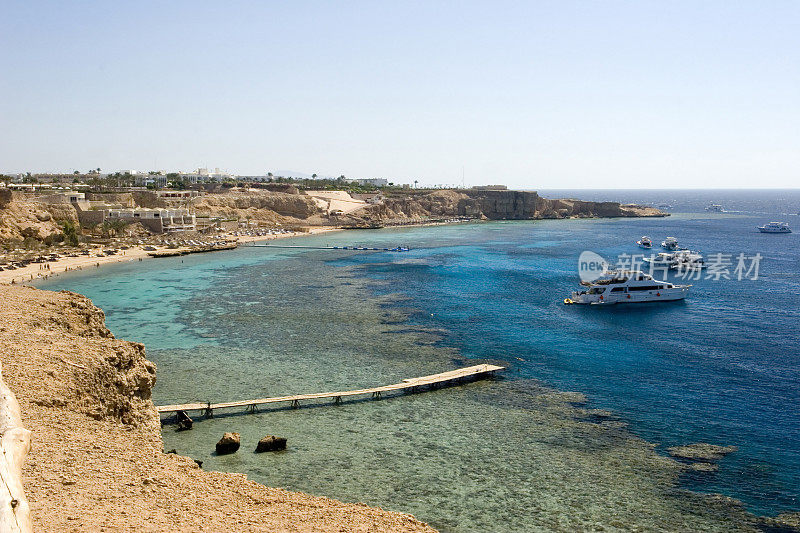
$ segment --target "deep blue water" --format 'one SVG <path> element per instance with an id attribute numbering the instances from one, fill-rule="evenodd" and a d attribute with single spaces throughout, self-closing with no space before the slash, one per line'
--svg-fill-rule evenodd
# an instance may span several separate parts
<path id="1" fill-rule="evenodd" d="M 118 336 L 144 342 L 159 366 L 156 402 L 192 400 L 213 385 L 215 370 L 231 394 L 239 382 L 246 396 L 255 382 L 280 382 L 280 367 L 288 387 L 312 382 L 323 388 L 335 367 L 342 376 L 356 352 L 360 367 L 388 368 L 408 377 L 421 370 L 410 353 L 397 354 L 380 348 L 392 334 L 368 326 L 370 306 L 352 313 L 326 299 L 349 290 L 357 278 L 373 296 L 400 295 L 406 299 L 382 304 L 385 309 L 410 312 L 407 327 L 437 332 L 438 346 L 452 349 L 462 357 L 507 362 L 509 381 L 537 380 L 555 388 L 585 392 L 592 406 L 610 409 L 629 423 L 632 432 L 656 444 L 662 454 L 667 446 L 700 442 L 738 446 L 739 450 L 721 461 L 719 472 L 686 475 L 683 485 L 700 492 L 719 492 L 744 501 L 748 509 L 761 515 L 800 510 L 800 234 L 766 235 L 756 232 L 756 224 L 783 219 L 800 231 L 798 191 L 561 191 L 542 195 L 674 204 L 673 216 L 667 218 L 509 222 L 342 233 L 312 238 L 305 242 L 380 245 L 411 244 L 412 252 L 368 254 L 241 249 L 231 252 L 116 266 L 43 282 L 42 288 L 68 288 L 88 295 L 107 312 L 110 327 Z M 563 298 L 578 287 L 577 256 L 588 249 L 609 258 L 640 252 L 634 242 L 644 234 L 659 242 L 668 235 L 709 257 L 716 253 L 762 255 L 758 280 L 697 280 L 686 302 L 605 308 L 562 305 Z M 378 496 L 360 493 L 356 482 L 326 485 L 311 476 L 293 478 L 288 470 L 280 480 L 264 474 L 266 482 L 384 505 Z M 442 524 L 457 524 L 454 517 L 440 517 L 431 502 L 418 513 Z M 302 335 L 311 328 L 335 346 L 316 346 Z M 244 462 L 216 466 L 260 473 L 259 466 Z M 164 437 L 180 447 L 200 434 Z M 704 205 L 719 203 L 733 213 L 705 213 Z M 376 332 L 370 341 L 351 337 L 347 330 Z M 321 420 L 307 420 L 304 427 L 310 436 Z M 354 427 L 364 423 L 362 410 L 352 415 Z M 512 495 L 519 482 L 509 478 L 507 491 Z M 228 357 L 242 368 L 219 366 Z M 291 372 L 300 365 L 302 372 L 295 384 Z M 397 420 L 403 420 L 402 404 L 395 404 Z M 474 522 L 452 530 L 477 530 Z M 455 504 L 442 495 L 444 509 Z M 397 494 L 398 501 L 410 502 L 407 494 Z M 196 387 L 191 376 L 204 376 Z M 369 353 L 357 352 L 369 342 Z M 358 377 L 371 384 L 369 373 Z"/>
<path id="2" fill-rule="evenodd" d="M 389 263 L 375 263 L 367 256 L 354 256 L 341 261 L 359 264 L 367 276 L 389 283 L 381 289 L 413 295 L 414 321 L 425 327 L 444 328 L 448 333 L 442 342 L 473 358 L 500 358 L 511 362 L 516 375 L 537 378 L 558 388 L 583 391 L 601 406 L 623 413 L 638 434 L 664 448 L 698 441 L 739 446 L 739 451 L 724 460 L 719 473 L 686 478 L 687 486 L 705 492 L 722 492 L 744 501 L 752 511 L 767 514 L 800 507 L 800 271 L 800 234 L 764 235 L 754 227 L 770 220 L 787 220 L 798 230 L 798 217 L 785 214 L 800 210 L 800 194 L 796 191 L 544 191 L 542 196 L 637 202 L 670 203 L 686 212 L 663 219 L 615 220 L 493 224 L 458 241 L 422 249 Z M 621 254 L 641 253 L 634 243 L 643 234 L 658 242 L 667 236 L 676 236 L 681 244 L 709 255 L 732 254 L 731 280 L 696 279 L 687 302 L 604 308 L 562 305 L 560 300 L 577 287 L 577 256 L 584 250 L 593 250 L 612 262 Z M 749 258 L 760 252 L 759 280 L 737 279 L 733 272 L 740 252 Z M 706 213 L 703 208 L 713 201 L 736 213 Z"/>

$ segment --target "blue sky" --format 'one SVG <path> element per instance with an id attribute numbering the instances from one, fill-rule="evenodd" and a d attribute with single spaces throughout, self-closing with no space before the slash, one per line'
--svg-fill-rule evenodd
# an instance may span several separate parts
<path id="1" fill-rule="evenodd" d="M 191 169 L 206 165 L 248 175 L 281 169 L 432 184 L 460 183 L 463 169 L 466 184 L 503 183 L 522 188 L 797 187 L 800 170 L 800 2 L 692 2 L 200 2 L 3 2 L 0 28 L 0 171 Z"/>

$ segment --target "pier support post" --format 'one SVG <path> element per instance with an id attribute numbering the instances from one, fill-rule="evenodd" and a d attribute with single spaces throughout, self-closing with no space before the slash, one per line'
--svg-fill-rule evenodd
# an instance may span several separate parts
<path id="1" fill-rule="evenodd" d="M 212 410 L 210 402 L 208 402 L 205 411 L 204 416 L 205 414 L 205 418 L 213 418 L 213 410 Z"/>
<path id="2" fill-rule="evenodd" d="M 341 404 L 341 396 L 336 396 L 334 402 L 337 405 Z"/>
<path id="3" fill-rule="evenodd" d="M 299 400 L 295 400 L 297 399 L 293 400 L 292 399 L 292 404 L 291 404 L 293 408 L 299 408 Z"/>

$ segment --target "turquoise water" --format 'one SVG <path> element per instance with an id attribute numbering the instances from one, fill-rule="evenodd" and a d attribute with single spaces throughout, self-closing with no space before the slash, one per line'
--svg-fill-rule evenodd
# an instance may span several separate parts
<path id="1" fill-rule="evenodd" d="M 796 234 L 771 236 L 754 232 L 754 225 L 767 221 L 760 210 L 730 214 L 684 213 L 665 219 L 508 222 L 332 234 L 304 239 L 303 243 L 410 245 L 415 249 L 405 254 L 282 250 L 257 248 L 112 266 L 46 281 L 41 288 L 65 288 L 86 294 L 106 311 L 109 326 L 118 337 L 143 342 L 159 369 L 155 403 L 228 400 L 375 385 L 485 360 L 510 366 L 504 378 L 386 400 L 218 417 L 197 423 L 190 433 L 164 428 L 165 446 L 204 461 L 207 469 L 241 471 L 264 483 L 410 512 L 446 531 L 506 531 L 589 528 L 730 530 L 742 517 L 734 508 L 710 505 L 696 493 L 717 492 L 742 500 L 752 513 L 769 514 L 800 509 L 799 358 L 800 253 Z M 686 303 L 600 309 L 561 305 L 561 300 L 576 287 L 576 255 L 588 248 L 610 258 L 637 251 L 633 242 L 645 233 L 659 241 L 668 235 L 705 253 L 762 253 L 761 280 L 698 280 Z M 699 441 L 738 446 L 740 450 L 721 461 L 719 472 L 686 474 L 664 457 L 665 447 Z M 213 456 L 213 445 L 224 430 L 241 432 L 244 448 L 233 456 Z M 250 453 L 264 433 L 288 436 L 289 450 L 275 455 Z M 588 398 L 561 394 L 555 390 L 579 391 Z"/>

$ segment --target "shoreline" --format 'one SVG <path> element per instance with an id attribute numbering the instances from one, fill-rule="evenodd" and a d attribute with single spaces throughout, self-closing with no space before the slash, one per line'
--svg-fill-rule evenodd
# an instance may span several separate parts
<path id="1" fill-rule="evenodd" d="M 44 263 L 32 263 L 22 268 L 0 271 L 0 284 L 27 285 L 61 274 L 114 264 L 142 260 L 161 259 L 148 255 L 152 252 L 143 249 L 145 245 L 135 245 L 126 250 L 121 250 L 121 255 L 117 255 L 98 257 L 94 256 L 62 257 L 56 261 Z M 240 244 L 263 241 L 319 235 L 337 231 L 344 231 L 340 227 L 332 227 L 314 226 L 306 232 L 297 231 L 284 234 L 277 234 L 261 236 L 235 236 L 229 233 L 219 235 L 219 237 L 225 238 Z M 208 250 L 200 253 L 206 253 L 214 250 Z M 44 266 L 50 267 L 44 270 Z"/>
<path id="2" fill-rule="evenodd" d="M 313 233 L 299 232 L 298 234 L 294 234 L 277 236 L 243 236 L 241 242 L 250 242 L 268 240 L 272 240 L 277 238 L 281 238 L 299 236 L 308 235 Z M 326 231 L 337 231 L 337 228 L 331 228 Z M 106 264 L 110 263 L 115 261 L 108 261 Z M 756 517 L 761 518 L 767 519 L 767 517 Z M 317 232 L 316 235 L 323 232 Z M 263 484 L 264 487 L 269 485 Z M 49 295 L 54 293 L 51 293 L 48 291 Z M 110 259 L 116 259 L 111 257 Z"/>

